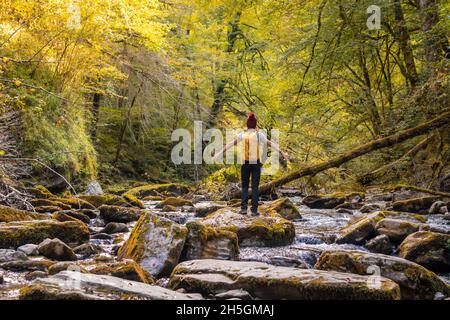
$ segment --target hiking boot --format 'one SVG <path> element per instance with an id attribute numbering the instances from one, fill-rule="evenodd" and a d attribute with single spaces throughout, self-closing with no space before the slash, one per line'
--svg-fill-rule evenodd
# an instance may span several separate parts
<path id="1" fill-rule="evenodd" d="M 245 209 L 241 209 L 239 213 L 242 215 L 247 215 L 247 209 L 243 210 Z"/>
<path id="2" fill-rule="evenodd" d="M 254 211 L 254 213 L 252 210 L 251 216 L 255 217 L 260 215 L 258 211 Z"/>

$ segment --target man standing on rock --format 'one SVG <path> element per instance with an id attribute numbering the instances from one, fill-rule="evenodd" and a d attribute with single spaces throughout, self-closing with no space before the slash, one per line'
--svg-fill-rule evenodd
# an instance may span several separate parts
<path id="1" fill-rule="evenodd" d="M 252 197 L 251 216 L 258 216 L 259 186 L 261 174 L 262 162 L 261 144 L 267 143 L 267 145 L 276 151 L 282 154 L 283 158 L 287 161 L 289 161 L 288 155 L 280 151 L 278 145 L 268 140 L 262 132 L 258 131 L 257 124 L 257 120 L 255 114 L 251 112 L 246 121 L 246 126 L 233 142 L 225 146 L 214 158 L 218 158 L 227 150 L 238 143 L 243 142 L 243 162 L 241 168 L 241 195 L 242 193 L 241 209 L 240 213 L 247 216 L 248 202 L 248 191 L 251 177 Z"/>

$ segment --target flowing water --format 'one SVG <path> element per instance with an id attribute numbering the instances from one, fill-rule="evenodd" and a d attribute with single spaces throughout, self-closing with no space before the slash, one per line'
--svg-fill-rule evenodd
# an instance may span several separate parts
<path id="1" fill-rule="evenodd" d="M 321 252 L 334 249 L 349 249 L 367 251 L 364 247 L 347 244 L 337 244 L 333 242 L 340 229 L 345 226 L 352 220 L 362 215 L 358 210 L 352 210 L 352 214 L 346 213 L 340 213 L 333 209 L 311 209 L 301 204 L 301 197 L 290 197 L 301 213 L 302 219 L 294 222 L 296 233 L 295 241 L 290 245 L 281 247 L 241 247 L 240 252 L 240 260 L 265 262 L 276 265 L 303 268 L 313 268 Z M 114 253 L 118 246 L 122 245 L 129 236 L 130 232 L 114 235 L 106 239 L 91 239 L 90 242 L 101 247 L 102 253 L 91 258 L 83 260 L 83 266 L 87 269 L 93 268 L 96 263 L 115 261 Z M 0 299 L 16 299 L 20 288 L 31 282 L 25 279 L 26 272 L 21 272 L 2 271 L 4 282 L 0 287 Z M 162 212 L 154 207 L 160 202 L 156 201 L 149 201 L 144 204 L 148 210 L 170 219 L 178 223 L 184 224 L 190 221 L 198 220 L 191 208 L 182 208 L 178 211 L 172 212 Z M 424 215 L 428 219 L 427 224 L 434 228 L 449 232 L 450 228 L 448 221 L 444 220 L 442 215 Z M 103 225 L 101 219 L 91 220 L 90 229 L 97 232 L 102 229 Z M 439 274 L 445 281 L 450 284 L 450 274 Z M 157 284 L 164 285 L 168 279 L 161 279 Z M 135 222 L 129 224 L 130 231 Z M 206 205 L 213 202 L 201 201 Z M 386 203 L 379 202 L 383 207 Z M 31 259 L 43 259 L 39 257 Z"/>

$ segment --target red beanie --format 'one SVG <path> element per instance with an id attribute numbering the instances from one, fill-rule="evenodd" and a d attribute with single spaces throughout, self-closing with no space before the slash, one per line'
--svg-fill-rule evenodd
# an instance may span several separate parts
<path id="1" fill-rule="evenodd" d="M 255 114 L 252 112 L 251 112 L 248 117 L 246 123 L 247 128 L 250 129 L 255 129 L 257 124 L 257 120 Z"/>

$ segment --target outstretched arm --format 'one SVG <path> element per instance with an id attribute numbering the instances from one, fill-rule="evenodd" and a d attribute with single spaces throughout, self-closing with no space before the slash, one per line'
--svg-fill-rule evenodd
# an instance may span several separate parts
<path id="1" fill-rule="evenodd" d="M 234 141 L 226 145 L 213 157 L 213 161 L 215 162 L 220 156 L 233 146 L 237 144 L 238 143 L 238 139 L 235 139 Z"/>
<path id="2" fill-rule="evenodd" d="M 268 146 L 272 148 L 274 150 L 280 153 L 286 161 L 290 161 L 288 156 L 287 153 L 282 152 L 277 144 L 272 142 L 273 141 L 267 140 L 267 142 Z"/>

